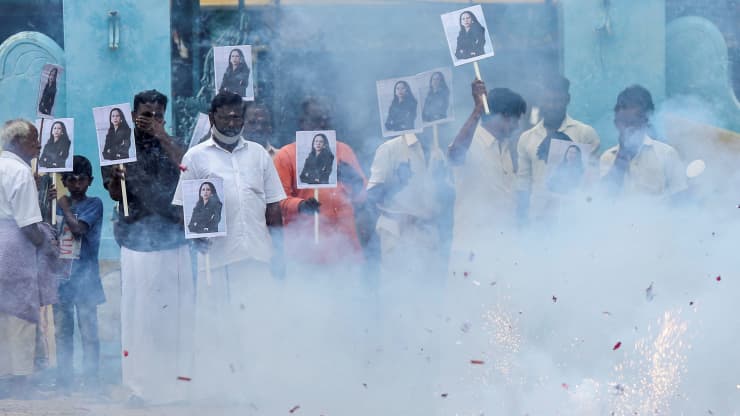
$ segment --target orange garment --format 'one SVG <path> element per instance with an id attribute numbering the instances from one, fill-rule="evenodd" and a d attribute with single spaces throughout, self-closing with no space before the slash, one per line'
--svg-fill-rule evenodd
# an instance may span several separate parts
<path id="1" fill-rule="evenodd" d="M 366 180 L 355 154 L 347 144 L 337 141 L 337 168 L 342 161 L 354 168 L 363 179 L 363 189 L 355 195 L 350 187 L 339 181 L 336 188 L 320 188 L 318 200 L 321 204 L 319 215 L 319 244 L 314 242 L 314 215 L 300 214 L 298 208 L 300 202 L 314 196 L 314 189 L 298 189 L 296 169 L 296 142 L 284 146 L 278 151 L 273 160 L 286 194 L 287 198 L 280 202 L 284 226 L 285 252 L 289 258 L 304 262 L 316 264 L 324 264 L 344 262 L 363 262 L 363 256 L 356 230 L 354 210 L 352 203 L 363 202 L 366 196 Z"/>

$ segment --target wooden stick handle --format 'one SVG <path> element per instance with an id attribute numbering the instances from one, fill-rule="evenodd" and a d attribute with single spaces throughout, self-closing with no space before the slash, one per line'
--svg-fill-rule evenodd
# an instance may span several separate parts
<path id="1" fill-rule="evenodd" d="M 53 198 L 51 202 L 52 202 L 51 207 L 51 223 L 52 225 L 56 225 L 57 221 L 56 213 L 57 203 L 57 198 Z M 52 173 L 52 186 L 56 187 L 56 172 Z"/>
<path id="2" fill-rule="evenodd" d="M 315 211 L 314 216 L 314 240 L 317 245 L 319 242 L 319 213 Z M 314 197 L 318 202 L 319 198 L 319 190 L 318 188 L 314 188 Z"/>
<path id="3" fill-rule="evenodd" d="M 482 96 L 484 109 L 486 115 L 490 115 L 489 105 L 488 107 L 487 96 L 485 92 Z M 477 80 L 482 80 L 477 60 L 473 62 L 476 75 Z"/>
<path id="4" fill-rule="evenodd" d="M 125 178 L 121 178 L 121 186 L 122 200 L 124 211 L 124 216 L 128 217 L 129 215 L 128 201 L 127 194 Z M 119 168 L 123 169 L 123 164 L 119 164 Z"/>
<path id="5" fill-rule="evenodd" d="M 211 278 L 210 265 L 210 255 L 207 251 L 204 255 L 205 259 L 205 271 L 207 286 L 211 287 L 211 282 L 212 282 Z"/>
<path id="6" fill-rule="evenodd" d="M 434 124 L 433 127 L 433 145 L 435 148 L 439 148 L 439 139 L 438 124 Z"/>

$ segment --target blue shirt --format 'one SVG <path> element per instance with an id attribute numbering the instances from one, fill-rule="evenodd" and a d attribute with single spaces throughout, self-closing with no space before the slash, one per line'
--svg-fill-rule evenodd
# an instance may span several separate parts
<path id="1" fill-rule="evenodd" d="M 72 266 L 70 278 L 61 282 L 59 286 L 59 300 L 63 303 L 97 305 L 105 302 L 105 297 L 100 278 L 98 258 L 101 234 L 103 211 L 103 205 L 101 199 L 96 197 L 87 197 L 80 201 L 72 201 L 71 210 L 77 216 L 77 220 L 88 225 L 88 232 L 78 238 L 80 242 L 80 254 L 79 259 L 72 260 Z M 64 218 L 62 209 L 57 206 L 57 217 L 61 219 L 59 225 L 60 231 L 64 225 Z"/>

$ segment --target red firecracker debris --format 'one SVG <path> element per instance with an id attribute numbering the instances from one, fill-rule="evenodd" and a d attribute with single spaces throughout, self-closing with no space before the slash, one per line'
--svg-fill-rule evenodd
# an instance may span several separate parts
<path id="1" fill-rule="evenodd" d="M 446 398 L 448 395 L 448 393 L 442 393 L 441 396 L 442 398 Z"/>
<path id="2" fill-rule="evenodd" d="M 473 364 L 477 365 L 481 365 L 485 363 L 483 360 L 477 360 L 473 359 L 475 360 L 470 360 L 470 363 Z"/>
<path id="3" fill-rule="evenodd" d="M 179 165 L 179 169 L 182 173 L 183 172 L 187 171 L 187 167 L 185 165 L 181 164 Z"/>
<path id="4" fill-rule="evenodd" d="M 124 357 L 128 357 L 129 353 L 127 350 L 123 350 L 123 355 Z"/>
<path id="5" fill-rule="evenodd" d="M 689 303 L 690 306 L 693 306 L 694 304 L 693 300 L 692 302 L 691 300 Z"/>
<path id="6" fill-rule="evenodd" d="M 469 255 L 469 262 L 472 262 L 474 260 L 475 256 L 474 252 L 471 251 Z"/>
<path id="7" fill-rule="evenodd" d="M 716 276 L 715 280 L 719 282 L 720 280 L 721 282 L 721 275 L 717 275 L 719 276 Z"/>
<path id="8" fill-rule="evenodd" d="M 367 383 L 362 383 L 363 387 L 366 388 L 367 388 Z"/>
<path id="9" fill-rule="evenodd" d="M 289 410 L 289 414 L 290 412 L 291 414 L 295 412 L 301 408 L 299 407 L 301 406 L 297 405 L 293 407 Z"/>
<path id="10" fill-rule="evenodd" d="M 569 385 L 566 383 L 561 383 L 561 387 L 566 390 L 570 389 L 569 388 Z"/>
<path id="11" fill-rule="evenodd" d="M 557 297 L 553 295 L 552 298 L 553 303 L 556 303 L 558 298 Z"/>
<path id="12" fill-rule="evenodd" d="M 191 378 L 183 376 L 179 376 L 178 375 L 177 380 L 182 381 L 189 381 L 187 382 L 191 381 Z"/>
<path id="13" fill-rule="evenodd" d="M 465 271 L 467 272 L 464 272 L 464 277 L 468 277 L 469 276 L 469 272 Z"/>
<path id="14" fill-rule="evenodd" d="M 617 342 L 613 347 L 613 350 L 616 350 L 620 348 L 622 344 L 621 342 Z"/>

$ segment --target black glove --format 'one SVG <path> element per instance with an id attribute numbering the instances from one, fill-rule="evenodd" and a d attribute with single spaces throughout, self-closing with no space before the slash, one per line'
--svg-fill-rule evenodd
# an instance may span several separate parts
<path id="1" fill-rule="evenodd" d="M 321 205 L 319 201 L 312 197 L 299 202 L 298 209 L 299 213 L 308 214 L 318 213 Z"/>
<path id="2" fill-rule="evenodd" d="M 349 164 L 345 162 L 339 161 L 337 171 L 338 181 L 343 183 L 350 187 L 354 191 L 360 190 L 364 185 L 364 180 L 362 176 Z"/>

